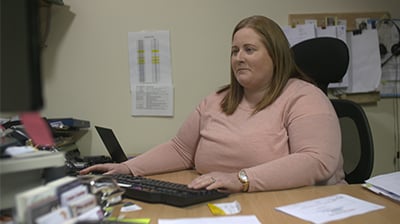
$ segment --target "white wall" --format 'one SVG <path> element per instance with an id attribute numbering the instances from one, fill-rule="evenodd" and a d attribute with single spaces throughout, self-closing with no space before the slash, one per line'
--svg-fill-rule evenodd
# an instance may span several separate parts
<path id="1" fill-rule="evenodd" d="M 173 136 L 183 121 L 204 96 L 215 90 L 229 80 L 229 61 L 231 32 L 236 23 L 243 18 L 255 14 L 266 15 L 282 25 L 288 24 L 288 14 L 297 13 L 350 12 L 387 11 L 394 17 L 400 17 L 400 2 L 396 0 L 350 0 L 300 0 L 296 1 L 284 0 L 277 1 L 269 0 L 111 0 L 64 0 L 65 7 L 53 6 L 50 31 L 47 43 L 48 47 L 43 51 L 43 64 L 46 104 L 43 115 L 47 117 L 71 117 L 90 120 L 92 125 L 101 125 L 113 128 L 127 154 L 142 153 L 154 145 L 165 141 Z M 128 48 L 127 33 L 143 30 L 169 30 L 171 35 L 172 72 L 175 91 L 174 118 L 140 117 L 132 117 L 129 79 Z M 377 151 L 376 158 L 375 173 L 392 171 L 393 150 L 393 117 L 390 100 L 381 100 L 377 105 L 366 108 L 373 130 Z M 106 152 L 97 134 L 93 129 L 81 139 L 78 145 L 83 154 L 105 154 Z"/>

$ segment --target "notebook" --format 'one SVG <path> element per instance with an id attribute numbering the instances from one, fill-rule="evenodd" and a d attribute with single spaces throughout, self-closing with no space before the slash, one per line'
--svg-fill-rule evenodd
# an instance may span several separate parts
<path id="1" fill-rule="evenodd" d="M 113 161 L 119 163 L 126 161 L 128 159 L 126 155 L 118 141 L 112 129 L 107 128 L 98 126 L 95 126 L 95 127 L 103 142 Z"/>

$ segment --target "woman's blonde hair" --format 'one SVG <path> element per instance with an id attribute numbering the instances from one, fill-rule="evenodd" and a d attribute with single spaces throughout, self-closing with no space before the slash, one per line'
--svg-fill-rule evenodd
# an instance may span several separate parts
<path id="1" fill-rule="evenodd" d="M 266 48 L 272 60 L 274 68 L 273 69 L 273 74 L 270 85 L 261 101 L 256 106 L 252 114 L 254 114 L 262 110 L 274 102 L 279 96 L 290 78 L 298 78 L 309 82 L 313 81 L 300 70 L 296 65 L 287 38 L 279 26 L 272 20 L 263 16 L 251 16 L 240 21 L 233 30 L 232 39 L 237 31 L 243 28 L 250 28 L 260 35 L 262 42 Z M 236 79 L 231 65 L 231 80 L 229 84 L 221 88 L 217 93 L 221 93 L 227 90 L 227 94 L 220 103 L 222 111 L 229 116 L 234 113 L 242 99 L 244 94 L 243 88 Z"/>

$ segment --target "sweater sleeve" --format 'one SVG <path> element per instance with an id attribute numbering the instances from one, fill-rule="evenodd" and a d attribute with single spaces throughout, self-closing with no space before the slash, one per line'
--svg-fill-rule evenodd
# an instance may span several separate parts
<path id="1" fill-rule="evenodd" d="M 289 141 L 289 155 L 277 159 L 267 163 L 262 164 L 246 169 L 248 175 L 250 180 L 250 191 L 259 191 L 291 188 L 309 185 L 328 184 L 334 184 L 342 181 L 344 177 L 342 156 L 341 151 L 341 135 L 339 122 L 334 109 L 329 100 L 326 96 L 319 92 L 311 94 L 297 94 L 295 98 L 289 100 L 283 113 Z"/>
<path id="2" fill-rule="evenodd" d="M 155 147 L 144 153 L 128 161 L 124 162 L 129 168 L 132 174 L 141 176 L 175 171 L 184 169 L 193 168 L 193 162 L 196 149 L 200 134 L 199 133 L 200 117 L 199 106 L 192 112 L 179 129 L 175 137 L 168 141 Z"/>

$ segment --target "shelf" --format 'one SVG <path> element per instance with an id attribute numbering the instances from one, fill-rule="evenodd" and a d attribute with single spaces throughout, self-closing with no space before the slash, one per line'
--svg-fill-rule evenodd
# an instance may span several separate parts
<path id="1" fill-rule="evenodd" d="M 32 153 L 29 156 L 25 155 L 24 157 L 16 158 L 8 158 L 0 160 L 0 209 L 11 208 L 15 206 L 15 195 L 19 193 L 41 185 L 44 183 L 43 170 L 50 168 L 64 168 L 65 160 L 63 153 L 42 151 L 38 152 Z"/>
<path id="2" fill-rule="evenodd" d="M 372 104 L 377 103 L 380 99 L 380 93 L 378 92 L 367 92 L 365 93 L 349 93 L 343 94 L 336 96 L 340 99 L 345 99 L 350 100 L 359 104 Z"/>
<path id="3" fill-rule="evenodd" d="M 46 152 L 45 151 L 41 152 L 28 153 L 32 156 L 28 157 L 12 158 L 0 160 L 0 174 L 4 174 L 16 172 L 27 171 L 36 169 L 40 169 L 50 167 L 56 167 L 64 165 L 65 160 L 63 153 Z M 32 155 L 37 154 L 39 155 Z"/>

